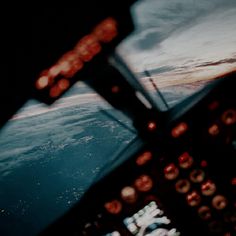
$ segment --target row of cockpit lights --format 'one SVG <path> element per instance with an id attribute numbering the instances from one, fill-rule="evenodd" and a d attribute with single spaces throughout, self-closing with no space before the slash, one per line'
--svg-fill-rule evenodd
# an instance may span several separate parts
<path id="1" fill-rule="evenodd" d="M 103 44 L 111 42 L 118 34 L 117 22 L 114 18 L 109 17 L 96 26 L 93 31 L 89 34 L 85 36 L 80 40 L 78 42 L 72 50 L 66 53 L 51 67 L 45 70 L 41 73 L 39 77 L 36 81 L 35 85 L 38 90 L 49 89 L 49 96 L 52 98 L 56 98 L 61 95 L 64 91 L 68 89 L 71 83 L 70 79 L 79 71 L 82 70 L 85 64 L 93 59 L 97 54 L 101 52 Z"/>

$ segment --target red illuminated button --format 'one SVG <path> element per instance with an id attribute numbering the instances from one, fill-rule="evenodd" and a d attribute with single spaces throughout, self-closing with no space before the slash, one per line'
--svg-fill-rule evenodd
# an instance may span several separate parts
<path id="1" fill-rule="evenodd" d="M 147 152 L 144 152 L 139 156 L 138 157 L 136 160 L 136 164 L 139 166 L 141 166 L 145 164 L 152 159 L 152 153 L 149 151 L 145 151 Z"/>
<path id="2" fill-rule="evenodd" d="M 214 197 L 212 201 L 212 204 L 215 209 L 220 210 L 224 209 L 227 205 L 228 203 L 227 199 L 223 196 L 222 195 L 218 195 Z"/>
<path id="3" fill-rule="evenodd" d="M 205 220 L 209 220 L 211 217 L 211 211 L 209 207 L 207 206 L 201 206 L 198 210 L 198 215 L 199 215 L 201 219 Z"/>
<path id="4" fill-rule="evenodd" d="M 191 186 L 189 181 L 184 179 L 180 180 L 179 179 L 175 185 L 176 191 L 180 193 L 186 193 L 190 190 L 190 186 Z"/>
<path id="5" fill-rule="evenodd" d="M 148 122 L 147 129 L 148 127 L 148 130 L 152 132 L 156 130 L 157 127 L 156 122 L 152 121 Z"/>
<path id="6" fill-rule="evenodd" d="M 219 106 L 219 102 L 217 101 L 213 101 L 213 102 L 209 104 L 208 108 L 210 109 L 208 110 L 212 110 L 212 111 L 217 109 Z"/>
<path id="7" fill-rule="evenodd" d="M 194 183 L 199 183 L 203 181 L 205 177 L 205 174 L 203 170 L 199 169 L 193 169 L 195 170 L 191 171 L 190 176 L 190 180 Z"/>
<path id="8" fill-rule="evenodd" d="M 98 40 L 104 43 L 107 43 L 111 41 L 118 35 L 117 26 L 117 22 L 112 18 L 107 18 L 96 27 L 93 32 L 95 36 L 96 36 Z"/>
<path id="9" fill-rule="evenodd" d="M 118 94 L 120 91 L 120 87 L 116 85 L 114 85 L 113 87 L 112 85 L 111 92 L 114 94 Z"/>
<path id="10" fill-rule="evenodd" d="M 184 134 L 188 129 L 188 127 L 187 123 L 183 122 L 181 122 L 181 123 L 177 125 L 177 126 L 172 129 L 171 133 L 172 137 L 177 138 Z"/>
<path id="11" fill-rule="evenodd" d="M 195 191 L 194 191 L 190 193 L 189 193 L 186 198 L 188 205 L 192 206 L 193 207 L 199 205 L 201 201 L 201 198 L 199 194 Z"/>
<path id="12" fill-rule="evenodd" d="M 101 46 L 99 42 L 97 41 L 96 37 L 91 34 L 92 35 L 88 35 L 82 38 L 75 47 L 75 51 L 78 55 L 84 62 L 88 62 L 89 61 L 97 54 L 101 51 Z"/>
<path id="13" fill-rule="evenodd" d="M 135 186 L 138 190 L 142 192 L 146 192 L 150 190 L 151 190 L 151 189 L 153 186 L 153 182 L 151 178 L 147 175 L 143 175 L 141 176 L 135 180 Z"/>
<path id="14" fill-rule="evenodd" d="M 179 174 L 179 169 L 175 166 L 176 165 L 172 163 L 168 165 L 164 168 L 164 170 L 165 178 L 169 180 L 172 180 L 177 178 Z"/>
<path id="15" fill-rule="evenodd" d="M 49 94 L 51 98 L 55 98 L 61 95 L 62 91 L 58 86 L 57 84 L 53 86 L 50 90 Z"/>
<path id="16" fill-rule="evenodd" d="M 193 158 L 188 154 L 190 153 L 186 152 L 184 153 L 178 158 L 179 162 L 179 166 L 182 168 L 186 169 L 191 167 L 193 163 Z"/>
<path id="17" fill-rule="evenodd" d="M 225 111 L 222 116 L 221 118 L 224 124 L 227 125 L 231 125 L 235 123 L 236 123 L 236 110 L 234 109 L 230 109 L 226 111 Z"/>
<path id="18" fill-rule="evenodd" d="M 111 214 L 118 214 L 120 213 L 122 209 L 122 205 L 120 201 L 116 200 L 111 201 L 106 203 L 105 204 L 104 206 L 108 213 L 109 212 Z"/>
<path id="19" fill-rule="evenodd" d="M 211 181 L 209 180 L 205 182 L 201 185 L 201 190 L 203 195 L 208 196 L 209 196 L 213 195 L 216 191 L 216 185 Z"/>

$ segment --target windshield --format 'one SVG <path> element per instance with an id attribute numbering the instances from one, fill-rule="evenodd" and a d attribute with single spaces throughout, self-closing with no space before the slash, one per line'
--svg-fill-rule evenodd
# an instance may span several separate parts
<path id="1" fill-rule="evenodd" d="M 7 124 L 0 132 L 0 235 L 35 235 L 61 215 L 80 199 L 83 194 L 104 166 L 118 158 L 120 153 L 137 135 L 130 120 L 110 106 L 92 90 L 82 83 L 77 83 L 66 95 L 50 107 L 31 99 Z M 171 107 L 199 89 L 213 79 L 236 68 L 236 4 L 234 0 L 215 0 L 211 1 L 203 0 L 146 0 L 135 4 L 132 11 L 136 29 L 132 35 L 122 42 L 117 51 L 133 72 L 154 98 L 159 106 L 162 102 L 157 95 L 155 86 L 160 90 L 169 107 Z"/>

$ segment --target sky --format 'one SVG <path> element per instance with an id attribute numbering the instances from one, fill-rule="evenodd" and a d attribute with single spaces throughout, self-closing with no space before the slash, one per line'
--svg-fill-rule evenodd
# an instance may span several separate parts
<path id="1" fill-rule="evenodd" d="M 165 0 L 145 0 L 138 3 L 132 9 L 135 21 L 136 29 L 132 36 L 121 44 L 117 51 L 125 60 L 129 65 L 132 70 L 138 73 L 146 69 L 152 73 L 153 77 L 160 88 L 179 84 L 190 83 L 203 80 L 208 80 L 230 71 L 235 70 L 236 66 L 236 1 L 232 0 Z"/>

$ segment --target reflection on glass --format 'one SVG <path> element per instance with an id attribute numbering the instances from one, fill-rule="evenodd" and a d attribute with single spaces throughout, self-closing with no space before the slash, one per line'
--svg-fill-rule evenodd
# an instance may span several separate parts
<path id="1" fill-rule="evenodd" d="M 141 236 L 162 236 L 166 235 L 171 236 L 179 236 L 180 234 L 176 229 L 171 227 L 171 221 L 165 216 L 163 211 L 159 209 L 159 208 L 156 202 L 152 201 L 147 205 L 132 216 L 124 219 L 124 223 L 129 231 L 134 235 Z"/>

